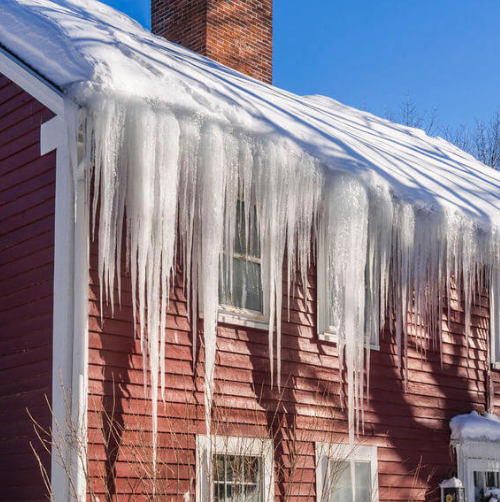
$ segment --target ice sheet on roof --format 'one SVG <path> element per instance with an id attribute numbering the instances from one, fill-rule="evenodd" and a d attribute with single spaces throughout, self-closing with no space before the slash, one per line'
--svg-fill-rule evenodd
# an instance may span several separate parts
<path id="1" fill-rule="evenodd" d="M 396 194 L 409 202 L 431 207 L 437 205 L 458 208 L 474 216 L 488 228 L 492 219 L 498 224 L 500 205 L 500 176 L 441 139 L 427 137 L 422 131 L 397 125 L 323 97 L 300 97 L 252 79 L 151 34 L 124 14 L 93 0 L 1 0 L 0 5 L 0 43 L 57 85 L 66 88 L 76 83 L 114 92 L 164 102 L 178 109 L 185 109 L 257 135 L 273 133 L 285 136 L 333 170 L 348 170 L 370 184 L 388 183 Z"/>
<path id="2" fill-rule="evenodd" d="M 455 416 L 450 422 L 451 434 L 451 438 L 455 440 L 464 440 L 491 441 L 500 442 L 500 418 L 492 414 L 485 414 L 483 417 L 473 410 L 472 413 Z"/>

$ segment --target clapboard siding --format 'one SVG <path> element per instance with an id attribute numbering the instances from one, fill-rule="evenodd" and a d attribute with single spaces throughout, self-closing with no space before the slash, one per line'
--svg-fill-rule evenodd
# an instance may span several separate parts
<path id="1" fill-rule="evenodd" d="M 319 341 L 316 332 L 316 272 L 310 268 L 306 291 L 299 287 L 292 291 L 289 314 L 284 297 L 282 353 L 282 389 L 270 388 L 267 332 L 222 324 L 218 329 L 216 364 L 216 391 L 213 430 L 220 435 L 275 436 L 276 500 L 316 500 L 314 441 L 347 442 L 348 428 L 345 411 L 341 409 L 340 384 L 338 355 L 336 345 Z M 456 466 L 449 447 L 449 420 L 454 415 L 473 410 L 484 411 L 486 404 L 486 340 L 489 327 L 488 299 L 484 291 L 475 301 L 472 318 L 473 334 L 469 341 L 470 351 L 466 352 L 463 306 L 455 294 L 451 302 L 450 319 L 443 318 L 443 357 L 431 349 L 423 356 L 414 349 L 414 326 L 410 326 L 411 348 L 408 355 L 408 385 L 405 389 L 402 371 L 398 369 L 395 342 L 387 330 L 381 334 L 380 350 L 371 352 L 370 399 L 365 405 L 364 433 L 359 442 L 378 446 L 380 501 L 438 500 L 438 482 Z M 137 480 L 137 456 L 149 444 L 151 431 L 151 402 L 144 392 L 143 362 L 138 335 L 134 330 L 130 279 L 122 273 L 122 302 L 113 312 L 105 302 L 101 312 L 97 271 L 97 246 L 92 245 L 90 275 L 89 457 L 95 488 L 101 495 L 105 492 L 103 479 L 112 472 L 107 490 L 127 493 L 130 480 Z M 165 403 L 159 403 L 159 465 L 166 482 L 159 487 L 180 501 L 188 490 L 194 501 L 195 471 L 195 435 L 205 431 L 204 417 L 202 320 L 196 326 L 198 353 L 193 365 L 193 338 L 180 271 L 178 269 L 166 324 Z M 110 449 L 103 446 L 103 408 L 114 409 L 114 416 L 122 432 Z"/>
<path id="2" fill-rule="evenodd" d="M 40 156 L 40 125 L 54 116 L 50 111 L 4 76 L 0 75 L 0 471 L 0 500 L 31 501 L 46 500 L 46 492 L 38 465 L 30 446 L 30 441 L 40 450 L 27 409 L 44 428 L 50 427 L 51 419 L 46 399 L 50 397 L 52 382 L 52 325 L 54 260 L 55 153 Z M 50 462 L 47 454 L 42 454 L 43 462 L 50 471 Z"/>

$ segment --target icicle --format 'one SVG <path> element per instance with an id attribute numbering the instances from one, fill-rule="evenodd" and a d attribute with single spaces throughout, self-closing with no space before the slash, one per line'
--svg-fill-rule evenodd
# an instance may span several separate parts
<path id="1" fill-rule="evenodd" d="M 255 227 L 257 232 L 246 231 L 247 247 L 257 238 L 261 249 L 261 279 L 265 313 L 269 319 L 269 349 L 271 384 L 281 385 L 281 342 L 282 288 L 288 295 L 288 307 L 296 276 L 300 278 L 307 299 L 307 271 L 311 261 L 311 249 L 326 246 L 325 291 L 329 303 L 330 325 L 338 327 L 340 373 L 346 372 L 349 427 L 351 439 L 362 423 L 365 385 L 362 372 L 367 371 L 366 390 L 369 394 L 370 344 L 384 328 L 387 316 L 397 347 L 397 363 L 408 383 L 408 347 L 413 335 L 422 358 L 429 347 L 442 349 L 443 315 L 447 308 L 450 328 L 452 281 L 456 281 L 457 292 L 463 289 L 467 341 L 471 327 L 471 311 L 476 292 L 486 282 L 491 291 L 491 309 L 497 310 L 500 281 L 499 232 L 478 229 L 473 219 L 445 205 L 431 208 L 398 199 L 387 185 L 372 184 L 352 173 L 335 171 L 300 149 L 291 139 L 275 134 L 250 134 L 216 121 L 204 121 L 195 115 L 160 104 L 89 91 L 82 117 L 82 131 L 86 148 L 83 157 L 88 193 L 93 179 L 92 233 L 98 232 L 101 300 L 115 304 L 115 281 L 121 291 L 122 246 L 126 246 L 125 262 L 131 276 L 134 319 L 141 337 L 146 386 L 149 367 L 155 442 L 158 390 L 165 398 L 165 338 L 170 289 L 179 259 L 184 269 L 183 283 L 193 335 L 193 367 L 197 354 L 197 318 L 200 310 L 204 321 L 206 427 L 209 435 L 211 407 L 213 402 L 219 287 L 232 287 L 233 248 L 240 221 L 237 208 L 243 208 L 242 220 L 246 230 Z M 228 256 L 227 280 L 219 280 L 222 252 Z M 283 263 L 286 258 L 286 285 L 283 289 Z M 496 319 L 492 315 L 492 334 L 498 331 Z"/>

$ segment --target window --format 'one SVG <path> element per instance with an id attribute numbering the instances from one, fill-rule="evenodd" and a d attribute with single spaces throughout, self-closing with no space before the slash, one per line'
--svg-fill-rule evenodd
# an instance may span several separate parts
<path id="1" fill-rule="evenodd" d="M 500 291 L 500 273 L 494 268 L 492 282 L 490 289 L 490 355 L 491 363 L 494 369 L 500 370 L 500 315 L 498 294 Z"/>
<path id="2" fill-rule="evenodd" d="M 317 318 L 318 336 L 320 340 L 328 341 L 337 343 L 339 338 L 339 322 L 336 318 L 336 315 L 329 306 L 336 303 L 333 297 L 336 293 L 328 290 L 327 272 L 328 270 L 328 254 L 326 250 L 326 241 L 324 233 L 326 230 L 320 228 L 318 243 L 317 274 L 317 285 L 318 303 Z M 379 350 L 379 336 L 377 328 L 372 330 L 373 334 L 370 346 L 375 350 Z M 366 298 L 365 326 L 369 326 L 371 319 L 369 309 L 369 296 L 367 291 Z"/>
<path id="3" fill-rule="evenodd" d="M 213 458 L 214 498 L 214 502 L 229 502 L 234 501 L 263 502 L 262 466 L 261 457 L 250 455 L 237 455 L 215 454 Z"/>
<path id="4" fill-rule="evenodd" d="M 211 438 L 210 443 L 207 436 L 198 435 L 197 440 L 196 477 L 196 502 L 207 502 L 210 498 L 210 491 L 215 502 L 272 502 L 274 498 L 273 447 L 272 440 L 255 438 L 227 437 L 218 436 Z M 212 481 L 209 480 L 208 455 L 211 455 Z"/>
<path id="5" fill-rule="evenodd" d="M 316 443 L 316 474 L 317 502 L 378 502 L 377 448 L 373 446 L 354 446 L 334 444 Z"/>
<path id="6" fill-rule="evenodd" d="M 219 321 L 246 325 L 263 328 L 267 328 L 267 317 L 261 279 L 261 270 L 262 262 L 256 209 L 250 213 L 246 222 L 244 202 L 238 201 L 236 212 L 236 225 L 232 253 L 224 252 L 221 257 L 219 280 Z M 246 225 L 250 226 L 247 232 Z"/>

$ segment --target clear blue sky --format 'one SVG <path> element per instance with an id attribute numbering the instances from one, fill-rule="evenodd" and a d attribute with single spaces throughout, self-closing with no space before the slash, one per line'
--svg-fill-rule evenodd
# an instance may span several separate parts
<path id="1" fill-rule="evenodd" d="M 274 0 L 274 84 L 298 94 L 324 94 L 347 104 L 383 115 L 385 109 L 396 111 L 408 93 L 422 111 L 438 108 L 438 122 L 454 127 L 461 124 L 474 125 L 476 119 L 489 119 L 500 106 L 500 0 L 308 0 Z M 150 27 L 149 0 L 103 0 Z"/>

